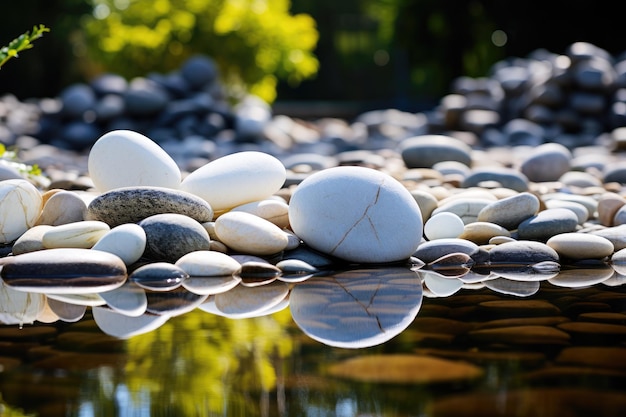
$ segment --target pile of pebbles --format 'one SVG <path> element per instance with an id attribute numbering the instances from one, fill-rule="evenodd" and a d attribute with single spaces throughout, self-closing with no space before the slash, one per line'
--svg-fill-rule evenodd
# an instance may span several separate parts
<path id="1" fill-rule="evenodd" d="M 228 109 L 211 59 L 194 56 L 176 74 L 150 76 L 128 82 L 108 74 L 88 85 L 71 86 L 58 99 L 39 102 L 41 139 L 26 132 L 15 138 L 23 163 L 40 165 L 46 175 L 32 179 L 7 164 L 0 172 L 0 241 L 5 257 L 0 258 L 2 283 L 15 291 L 51 294 L 107 293 L 106 305 L 122 315 L 134 317 L 146 313 L 146 296 L 128 283 L 157 292 L 182 288 L 195 295 L 193 308 L 244 280 L 264 276 L 283 283 L 273 302 L 287 300 L 288 285 L 322 271 L 363 265 L 398 264 L 451 277 L 474 272 L 487 281 L 493 272 L 515 280 L 546 279 L 564 266 L 612 265 L 617 277 L 626 261 L 626 170 L 615 116 L 604 120 L 608 107 L 591 111 L 600 96 L 604 106 L 618 109 L 619 63 L 591 44 L 574 44 L 564 56 L 547 55 L 495 65 L 492 80 L 458 80 L 456 93 L 445 97 L 434 112 L 414 114 L 393 110 L 367 112 L 352 122 L 331 118 L 310 122 L 272 114 L 268 106 L 251 97 Z M 528 115 L 555 114 L 568 110 L 580 124 L 563 124 L 563 118 L 533 119 Z M 228 284 L 200 284 L 192 278 L 225 277 Z M 55 127 L 90 134 L 54 136 Z M 7 121 L 24 109 L 18 106 L 5 115 Z M 539 85 L 550 86 L 551 95 L 538 94 Z"/>

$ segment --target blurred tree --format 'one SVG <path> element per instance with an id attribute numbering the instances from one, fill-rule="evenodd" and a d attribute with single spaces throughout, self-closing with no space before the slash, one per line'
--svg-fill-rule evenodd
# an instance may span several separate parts
<path id="1" fill-rule="evenodd" d="M 277 82 L 281 79 L 292 85 L 315 75 L 318 69 L 318 61 L 312 52 L 318 39 L 315 21 L 307 14 L 289 14 L 290 0 L 90 0 L 93 6 L 93 14 L 85 16 L 82 23 L 85 33 L 86 58 L 91 66 L 85 66 L 88 72 L 94 73 L 99 69 L 118 73 L 129 78 L 142 75 L 152 71 L 165 72 L 178 68 L 185 59 L 196 53 L 204 53 L 216 60 L 221 70 L 222 80 L 234 94 L 249 92 L 271 102 L 275 99 Z M 93 67 L 94 62 L 101 67 Z"/>

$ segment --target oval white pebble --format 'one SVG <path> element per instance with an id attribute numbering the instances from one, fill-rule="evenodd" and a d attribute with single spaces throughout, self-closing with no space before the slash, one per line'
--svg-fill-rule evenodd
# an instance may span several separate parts
<path id="1" fill-rule="evenodd" d="M 546 244 L 553 249 L 562 257 L 573 259 L 598 259 L 613 255 L 614 250 L 614 246 L 612 242 L 605 238 L 600 236 L 584 233 L 570 232 L 572 233 L 564 233 L 556 235 L 547 240 Z"/>
<path id="2" fill-rule="evenodd" d="M 35 224 L 41 212 L 43 203 L 41 194 L 38 189 L 27 180 L 15 179 L 0 181 L 0 243 L 9 243 L 14 241 Z"/>
<path id="3" fill-rule="evenodd" d="M 100 238 L 91 249 L 99 250 L 117 255 L 128 266 L 140 259 L 144 252 L 146 245 L 147 238 L 144 229 L 137 224 L 132 223 L 128 223 L 114 227 Z"/>
<path id="4" fill-rule="evenodd" d="M 89 249 L 93 247 L 97 241 L 105 235 L 110 229 L 107 223 L 99 221 L 82 221 L 56 226 L 44 232 L 42 239 L 43 246 L 48 249 L 57 248 L 78 248 Z"/>
<path id="5" fill-rule="evenodd" d="M 428 240 L 433 240 L 445 238 L 456 238 L 462 234 L 464 230 L 464 223 L 462 219 L 454 213 L 448 212 L 442 212 L 432 216 L 426 223 L 424 226 L 424 234 Z"/>
<path id="6" fill-rule="evenodd" d="M 230 256 L 221 252 L 206 250 L 200 250 L 188 253 L 177 260 L 175 265 L 182 269 L 191 277 L 221 276 L 235 274 L 241 269 L 241 264 L 236 260 Z"/>
<path id="7" fill-rule="evenodd" d="M 147 137 L 137 132 L 129 130 L 113 130 L 100 137 L 91 148 L 88 159 L 88 169 L 90 177 L 98 191 L 103 192 L 118 188 L 130 186 L 155 186 L 178 189 L 181 179 L 181 172 L 175 161 L 158 145 Z"/>
<path id="8" fill-rule="evenodd" d="M 180 189 L 196 195 L 206 200 L 216 212 L 224 211 L 246 203 L 262 200 L 267 198 L 279 190 L 284 184 L 286 177 L 286 169 L 278 159 L 268 154 L 255 151 L 244 151 L 225 156 L 210 162 L 191 173 L 182 181 Z"/>
<path id="9" fill-rule="evenodd" d="M 423 226 L 420 208 L 410 192 L 398 181 L 389 175 L 373 169 L 354 166 L 344 166 L 323 170 L 309 176 L 295 189 L 289 203 L 289 217 L 293 232 L 308 245 L 317 250 L 353 262 L 374 263 L 393 262 L 409 258 L 417 248 L 422 238 Z"/>
<path id="10" fill-rule="evenodd" d="M 274 224 L 266 220 L 252 214 L 244 212 L 228 212 L 217 218 L 215 222 L 215 231 L 219 240 L 233 250 L 247 254 L 256 255 L 269 255 L 277 253 L 285 249 L 289 242 L 287 234 Z"/>
<path id="11" fill-rule="evenodd" d="M 234 208 L 230 211 L 233 212 L 237 211 L 246 212 L 255 215 L 271 222 L 281 228 L 288 227 L 289 223 L 288 214 L 288 204 L 283 201 L 272 199 L 267 199 L 241 205 Z"/>

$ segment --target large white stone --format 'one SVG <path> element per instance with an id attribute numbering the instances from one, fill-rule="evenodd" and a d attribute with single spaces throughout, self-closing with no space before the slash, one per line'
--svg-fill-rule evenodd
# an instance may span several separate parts
<path id="1" fill-rule="evenodd" d="M 41 212 L 43 203 L 41 194 L 38 189 L 27 180 L 17 179 L 11 179 L 0 181 L 0 243 L 9 243 L 15 240 L 34 225 Z"/>
<path id="2" fill-rule="evenodd" d="M 272 195 L 282 187 L 286 178 L 286 170 L 284 166 L 277 158 L 265 153 L 254 151 L 244 151 L 225 156 L 210 162 L 191 173 L 183 179 L 180 189 L 196 195 L 206 200 L 216 212 L 221 212 L 246 203 L 262 200 Z"/>
<path id="3" fill-rule="evenodd" d="M 277 253 L 285 249 L 289 242 L 288 236 L 279 227 L 267 220 L 249 213 L 232 211 L 224 214 L 217 218 L 215 222 L 215 232 L 219 240 L 231 249 L 245 254 L 258 255 L 269 255 Z"/>
<path id="4" fill-rule="evenodd" d="M 300 183 L 292 195 L 289 205 L 289 217 L 292 231 L 308 245 L 317 250 L 352 262 L 367 263 L 380 263 L 397 261 L 409 258 L 417 248 L 422 238 L 423 226 L 420 208 L 408 190 L 398 181 L 386 174 L 373 169 L 361 167 L 335 167 L 313 174 Z"/>
<path id="5" fill-rule="evenodd" d="M 174 160 L 158 145 L 147 137 L 137 132 L 126 130 L 114 130 L 103 135 L 95 143 L 90 152 L 88 160 L 88 169 L 90 177 L 98 191 L 103 192 L 118 188 L 130 186 L 154 186 L 177 189 L 181 180 L 181 172 Z"/>

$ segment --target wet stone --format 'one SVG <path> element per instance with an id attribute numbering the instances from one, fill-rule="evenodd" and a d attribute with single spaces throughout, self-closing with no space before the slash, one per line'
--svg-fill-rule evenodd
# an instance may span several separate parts
<path id="1" fill-rule="evenodd" d="M 570 337 L 566 332 L 557 329 L 553 327 L 542 326 L 521 325 L 523 326 L 506 327 L 476 330 L 469 332 L 469 337 L 476 342 L 493 344 L 500 343 L 515 345 L 565 345 L 569 343 Z"/>
<path id="2" fill-rule="evenodd" d="M 0 275 L 7 286 L 22 290 L 40 293 L 69 293 L 77 294 L 111 290 L 121 286 L 126 280 L 127 274 L 126 266 L 119 257 L 102 251 L 82 249 L 59 248 L 33 252 L 15 256 L 7 260 L 0 271 Z"/>
<path id="3" fill-rule="evenodd" d="M 187 216 L 201 223 L 212 221 L 213 211 L 209 204 L 198 196 L 182 191 L 159 187 L 141 186 L 143 187 L 126 187 L 114 189 L 99 195 L 90 202 L 87 212 L 87 219 L 104 221 L 112 227 L 126 223 L 134 223 L 156 214 L 173 213 Z"/>
<path id="4" fill-rule="evenodd" d="M 446 255 L 453 253 L 463 253 L 472 256 L 478 254 L 480 248 L 474 243 L 467 240 L 455 238 L 447 238 L 426 242 L 424 242 L 419 245 L 413 256 L 428 264 Z"/>
<path id="5" fill-rule="evenodd" d="M 155 262 L 140 267 L 134 270 L 128 277 L 129 281 L 133 282 L 143 288 L 154 291 L 169 291 L 177 288 L 182 285 L 183 281 L 190 276 L 182 269 L 174 264 L 163 262 Z"/>
<path id="6" fill-rule="evenodd" d="M 556 316 L 561 314 L 560 309 L 552 303 L 542 300 L 495 300 L 493 301 L 486 301 L 479 304 L 479 308 L 491 317 L 510 318 Z"/>
<path id="7" fill-rule="evenodd" d="M 399 354 L 391 355 L 367 355 L 345 360 L 330 366 L 329 371 L 331 375 L 349 380 L 374 383 L 417 384 L 423 385 L 436 384 L 457 384 L 465 382 L 470 382 L 479 378 L 483 375 L 483 371 L 480 367 L 461 361 L 454 361 L 427 356 Z"/>

